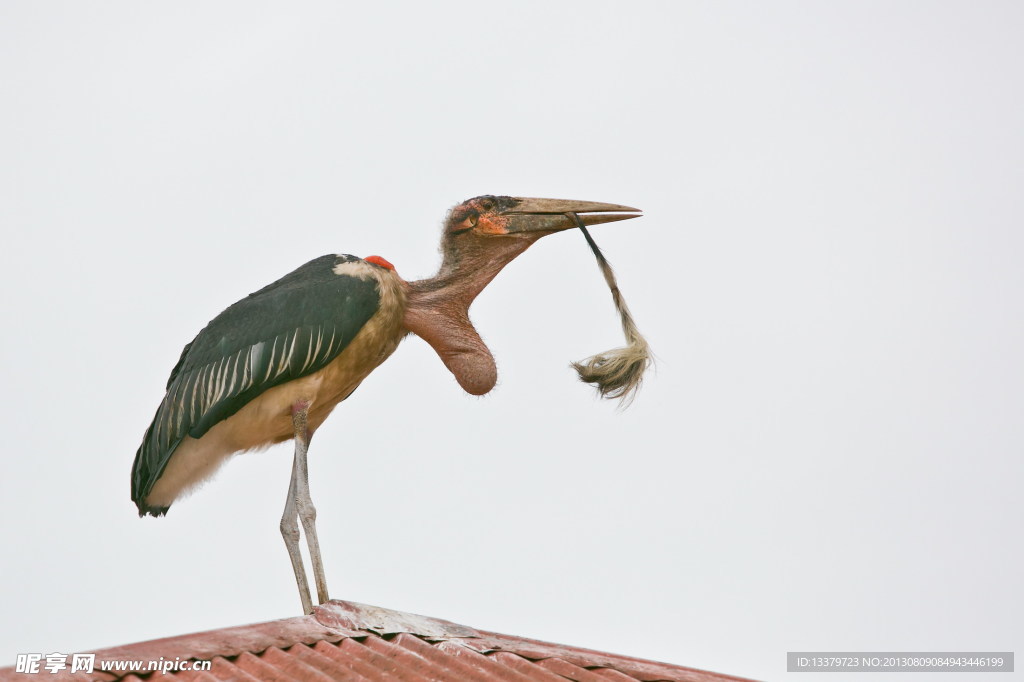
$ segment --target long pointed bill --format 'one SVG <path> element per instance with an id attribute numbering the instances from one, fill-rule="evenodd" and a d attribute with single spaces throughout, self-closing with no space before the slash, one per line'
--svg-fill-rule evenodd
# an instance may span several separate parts
<path id="1" fill-rule="evenodd" d="M 515 205 L 501 213 L 508 219 L 507 229 L 509 233 L 534 232 L 555 232 L 577 227 L 577 222 L 568 214 L 577 214 L 582 223 L 586 226 L 625 220 L 642 216 L 641 210 L 623 205 L 596 202 L 537 198 L 517 198 Z"/>

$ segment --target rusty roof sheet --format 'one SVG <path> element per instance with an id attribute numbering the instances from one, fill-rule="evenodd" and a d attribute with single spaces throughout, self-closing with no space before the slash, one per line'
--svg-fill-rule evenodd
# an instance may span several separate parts
<path id="1" fill-rule="evenodd" d="M 34 675 L 15 672 L 14 668 L 0 669 L 0 680 L 84 680 L 137 682 L 163 680 L 210 682 L 218 680 L 288 680 L 419 681 L 570 680 L 582 682 L 637 681 L 719 682 L 741 678 L 624 656 L 488 632 L 438 619 L 337 600 L 318 606 L 311 615 L 156 640 L 96 651 L 94 672 L 72 674 L 65 670 L 54 674 L 44 670 Z M 144 671 L 150 661 L 211 661 L 210 671 L 181 670 L 164 673 L 101 670 L 104 665 L 139 663 Z"/>

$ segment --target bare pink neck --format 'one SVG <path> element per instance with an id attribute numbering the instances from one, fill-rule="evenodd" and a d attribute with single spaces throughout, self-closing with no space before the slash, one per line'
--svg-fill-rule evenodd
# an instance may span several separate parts
<path id="1" fill-rule="evenodd" d="M 423 338 L 435 351 L 463 389 L 472 395 L 483 395 L 493 388 L 497 380 L 497 372 L 494 358 L 469 319 L 469 307 L 479 294 L 504 266 L 529 246 L 528 242 L 511 243 L 499 257 L 467 257 L 454 262 L 447 259 L 436 277 L 407 283 L 407 306 L 402 326 L 409 331 Z"/>

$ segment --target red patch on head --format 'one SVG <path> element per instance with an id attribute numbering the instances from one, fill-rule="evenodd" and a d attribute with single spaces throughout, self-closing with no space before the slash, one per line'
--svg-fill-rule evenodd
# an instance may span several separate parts
<path id="1" fill-rule="evenodd" d="M 364 259 L 365 261 L 385 268 L 391 270 L 395 270 L 394 265 L 382 257 L 374 255 L 368 257 Z"/>
<path id="2" fill-rule="evenodd" d="M 505 235 L 509 234 L 508 226 L 509 222 L 508 218 L 505 216 L 494 214 L 480 216 L 479 222 L 478 231 L 484 234 L 495 235 Z"/>

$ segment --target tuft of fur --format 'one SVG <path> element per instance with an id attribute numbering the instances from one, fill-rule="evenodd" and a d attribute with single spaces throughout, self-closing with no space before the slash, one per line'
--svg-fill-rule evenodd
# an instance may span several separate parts
<path id="1" fill-rule="evenodd" d="M 636 395 L 645 373 L 652 363 L 649 345 L 638 329 L 618 287 L 612 268 L 578 216 L 574 213 L 569 216 L 575 220 L 595 255 L 606 282 L 610 288 L 614 304 L 620 315 L 622 327 L 627 344 L 622 347 L 596 354 L 582 361 L 571 363 L 582 381 L 594 385 L 603 399 L 621 399 L 623 406 L 628 406 Z"/>

